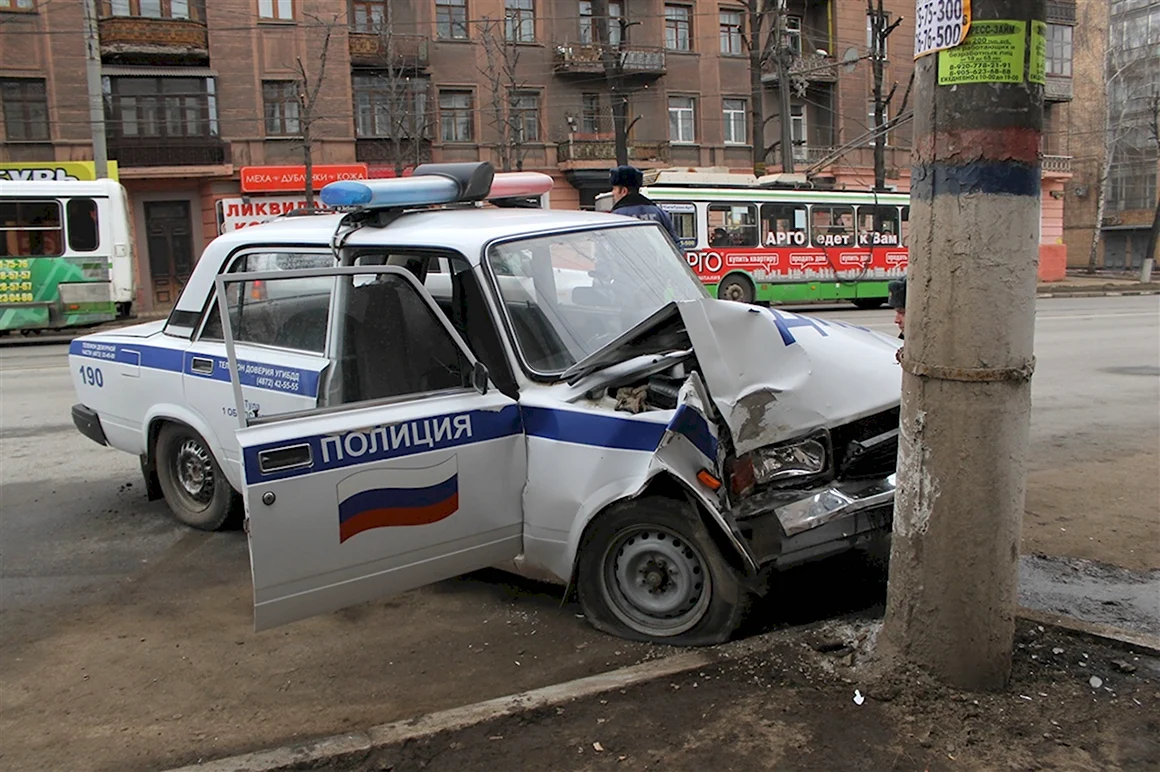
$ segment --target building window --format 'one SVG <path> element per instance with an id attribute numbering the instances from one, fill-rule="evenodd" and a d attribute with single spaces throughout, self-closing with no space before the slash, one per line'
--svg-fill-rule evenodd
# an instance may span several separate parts
<path id="1" fill-rule="evenodd" d="M 0 11 L 31 12 L 35 12 L 35 0 L 0 0 Z"/>
<path id="2" fill-rule="evenodd" d="M 588 134 L 596 134 L 602 132 L 601 108 L 600 95 L 597 93 L 583 93 L 582 98 L 581 121 L 581 132 Z"/>
<path id="3" fill-rule="evenodd" d="M 505 0 L 505 36 L 508 41 L 520 43 L 530 43 L 535 41 L 535 21 L 534 0 Z"/>
<path id="4" fill-rule="evenodd" d="M 746 117 L 747 109 L 747 102 L 743 99 L 723 99 L 724 143 L 729 144 L 747 144 L 747 122 Z"/>
<path id="5" fill-rule="evenodd" d="M 1071 26 L 1055 24 L 1048 24 L 1047 43 L 1047 74 L 1065 77 L 1072 77 L 1072 59 L 1073 55 L 1072 42 L 1073 30 Z"/>
<path id="6" fill-rule="evenodd" d="M 875 18 L 878 13 L 866 15 L 866 34 L 867 48 L 869 52 L 874 53 L 876 44 L 874 38 Z M 890 25 L 889 12 L 883 12 L 879 24 L 883 30 Z M 883 37 L 881 54 L 884 59 L 888 56 L 888 45 L 887 38 Z"/>
<path id="7" fill-rule="evenodd" d="M 743 53 L 742 41 L 743 17 L 741 11 L 723 10 L 719 12 L 720 48 L 721 53 L 731 55 L 739 55 Z"/>
<path id="8" fill-rule="evenodd" d="M 204 0 L 103 0 L 99 7 L 101 15 L 120 16 L 132 16 L 150 18 L 160 18 L 204 20 Z"/>
<path id="9" fill-rule="evenodd" d="M 259 19 L 266 20 L 288 21 L 294 19 L 294 4 L 293 0 L 259 0 Z"/>
<path id="10" fill-rule="evenodd" d="M 1157 191 L 1156 186 L 1156 167 L 1154 162 L 1150 164 L 1140 159 L 1135 162 L 1118 162 L 1112 165 L 1109 171 L 1108 192 L 1108 208 L 1114 212 L 1119 212 L 1152 209 L 1156 202 Z"/>
<path id="11" fill-rule="evenodd" d="M 695 99 L 691 97 L 669 97 L 668 104 L 670 142 L 684 144 L 695 144 Z"/>
<path id="12" fill-rule="evenodd" d="M 593 44 L 598 42 L 592 17 L 592 3 L 588 0 L 580 0 L 579 5 L 579 25 L 580 43 L 585 44 Z M 621 20 L 623 16 L 623 7 L 621 2 L 608 2 L 609 16 L 609 41 L 612 46 L 621 44 L 622 31 Z"/>
<path id="13" fill-rule="evenodd" d="M 355 74 L 352 78 L 356 136 L 360 138 L 418 138 L 427 136 L 428 84 L 424 78 L 413 78 L 401 79 L 389 73 L 382 74 Z"/>
<path id="14" fill-rule="evenodd" d="M 300 135 L 300 119 L 298 95 L 298 84 L 292 81 L 263 81 L 262 87 L 264 106 L 266 135 L 275 137 Z"/>
<path id="15" fill-rule="evenodd" d="M 868 115 L 867 126 L 868 130 L 873 130 L 877 129 L 875 121 L 875 102 L 871 99 L 867 104 Z M 883 105 L 883 115 L 882 119 L 884 125 L 889 124 L 889 113 L 888 106 Z M 889 131 L 885 131 L 881 136 L 883 145 L 889 145 Z M 876 135 L 872 135 L 868 143 L 871 146 L 875 146 L 880 138 Z"/>
<path id="16" fill-rule="evenodd" d="M 436 15 L 437 37 L 441 39 L 464 40 L 468 38 L 466 0 L 436 0 Z"/>
<path id="17" fill-rule="evenodd" d="M 665 4 L 665 40 L 666 48 L 678 51 L 692 51 L 691 36 L 691 22 L 692 12 L 690 6 Z"/>
<path id="18" fill-rule="evenodd" d="M 795 54 L 801 55 L 803 50 L 802 37 L 802 17 L 798 16 L 786 16 L 785 23 L 785 38 L 787 47 Z"/>
<path id="19" fill-rule="evenodd" d="M 107 79 L 107 114 L 110 121 L 107 129 L 110 136 L 116 138 L 139 138 L 172 139 L 192 137 L 212 137 L 218 135 L 215 89 L 213 78 L 166 77 L 162 78 L 140 77 L 116 77 Z"/>
<path id="20" fill-rule="evenodd" d="M 538 142 L 540 138 L 540 95 L 536 92 L 514 92 L 510 98 L 510 104 L 511 122 L 515 141 L 521 143 Z"/>
<path id="21" fill-rule="evenodd" d="M 440 134 L 443 142 L 472 142 L 474 138 L 474 115 L 473 94 L 469 91 L 441 91 L 439 95 L 440 122 L 441 130 Z"/>
<path id="22" fill-rule="evenodd" d="M 791 136 L 793 144 L 793 155 L 795 160 L 805 160 L 808 156 L 807 120 L 804 105 L 791 105 Z"/>
<path id="23" fill-rule="evenodd" d="M 387 20 L 387 0 L 352 0 L 352 22 L 354 31 L 365 33 L 379 33 L 385 28 Z"/>
<path id="24" fill-rule="evenodd" d="M 2 107 L 7 141 L 43 141 L 49 139 L 48 113 L 45 81 L 41 79 L 0 79 L 0 107 Z"/>

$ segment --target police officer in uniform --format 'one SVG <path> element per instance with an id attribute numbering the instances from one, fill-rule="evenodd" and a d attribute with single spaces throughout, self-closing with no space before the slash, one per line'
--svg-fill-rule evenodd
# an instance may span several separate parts
<path id="1" fill-rule="evenodd" d="M 640 189 L 643 185 L 643 175 L 641 171 L 631 166 L 618 166 L 611 170 L 610 179 L 614 203 L 612 209 L 615 214 L 659 222 L 666 230 L 675 244 L 680 243 L 670 216 L 654 202 L 640 193 Z"/>
<path id="2" fill-rule="evenodd" d="M 899 338 L 904 340 L 906 307 L 906 278 L 891 281 L 888 285 L 888 305 L 895 310 L 895 322 L 900 330 Z M 901 363 L 904 348 L 899 348 L 896 354 L 896 360 Z"/>

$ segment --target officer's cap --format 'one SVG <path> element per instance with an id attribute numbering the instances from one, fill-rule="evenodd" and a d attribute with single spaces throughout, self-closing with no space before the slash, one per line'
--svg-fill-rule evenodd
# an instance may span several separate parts
<path id="1" fill-rule="evenodd" d="M 889 295 L 888 302 L 889 307 L 900 310 L 905 310 L 906 302 L 906 277 L 891 281 L 888 286 Z"/>
<path id="2" fill-rule="evenodd" d="M 610 186 L 621 186 L 632 189 L 636 189 L 643 186 L 643 173 L 638 169 L 631 166 L 617 166 L 610 171 Z"/>

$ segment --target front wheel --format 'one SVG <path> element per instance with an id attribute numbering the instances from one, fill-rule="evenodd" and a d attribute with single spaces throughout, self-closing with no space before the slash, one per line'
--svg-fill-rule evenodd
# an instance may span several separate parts
<path id="1" fill-rule="evenodd" d="M 192 429 L 181 424 L 167 423 L 160 431 L 155 448 L 158 478 L 165 499 L 173 513 L 180 522 L 197 529 L 211 531 L 219 530 L 226 526 L 236 508 L 234 504 L 236 495 L 202 437 Z"/>
<path id="2" fill-rule="evenodd" d="M 727 641 L 741 624 L 748 596 L 736 575 L 726 563 L 693 508 L 685 503 L 662 498 L 648 498 L 615 505 L 593 522 L 580 550 L 577 584 L 580 605 L 587 619 L 598 629 L 627 639 L 684 646 L 711 645 Z"/>

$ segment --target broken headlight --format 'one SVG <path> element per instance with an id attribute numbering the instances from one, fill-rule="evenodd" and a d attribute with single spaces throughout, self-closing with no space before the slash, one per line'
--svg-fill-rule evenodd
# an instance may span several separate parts
<path id="1" fill-rule="evenodd" d="M 809 436 L 758 449 L 739 459 L 735 469 L 737 480 L 743 490 L 754 484 L 761 485 L 817 476 L 828 470 L 830 457 L 828 436 L 823 432 Z"/>

